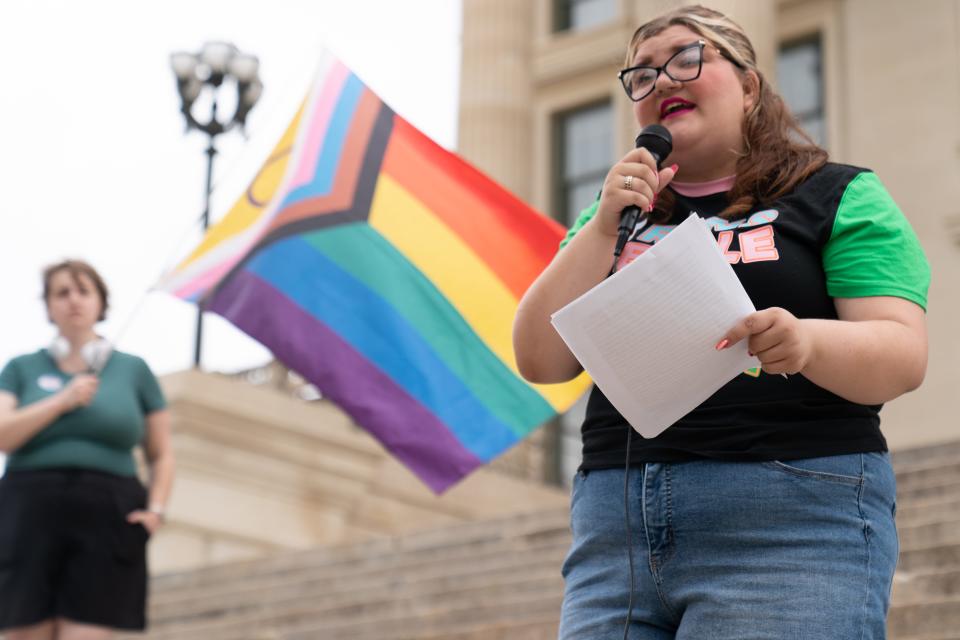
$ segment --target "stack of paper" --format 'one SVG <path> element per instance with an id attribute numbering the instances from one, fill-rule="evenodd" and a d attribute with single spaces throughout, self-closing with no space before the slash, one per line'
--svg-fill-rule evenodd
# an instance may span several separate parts
<path id="1" fill-rule="evenodd" d="M 714 347 L 736 323 L 756 310 L 703 220 L 694 214 L 627 266 L 552 315 L 552 323 L 569 348 L 617 410 L 643 437 L 654 437 L 681 418 L 746 369 L 761 365 L 757 359 L 748 355 L 746 339 L 719 353 Z"/>

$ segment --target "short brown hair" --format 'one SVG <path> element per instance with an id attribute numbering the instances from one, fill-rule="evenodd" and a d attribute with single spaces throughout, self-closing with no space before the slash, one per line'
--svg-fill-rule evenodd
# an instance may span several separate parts
<path id="1" fill-rule="evenodd" d="M 774 92 L 757 67 L 755 50 L 741 27 L 722 13 L 697 5 L 677 8 L 650 21 L 636 30 L 628 46 L 627 65 L 631 65 L 638 48 L 643 41 L 675 25 L 687 27 L 713 45 L 743 73 L 747 70 L 754 71 L 760 81 L 758 101 L 746 116 L 744 123 L 744 145 L 746 153 L 737 160 L 735 183 L 729 194 L 730 205 L 719 215 L 729 220 L 741 216 L 759 204 L 767 204 L 788 193 L 827 162 L 828 154 L 803 131 L 778 94 Z M 665 222 L 672 214 L 674 199 L 667 189 L 661 192 L 651 218 L 656 222 Z"/>
<path id="2" fill-rule="evenodd" d="M 46 267 L 43 271 L 42 277 L 43 281 L 43 298 L 45 302 L 49 303 L 51 281 L 53 276 L 60 271 L 67 271 L 76 281 L 81 274 L 87 276 L 93 283 L 100 297 L 101 303 L 101 309 L 98 321 L 106 320 L 106 313 L 109 306 L 109 291 L 102 277 L 90 264 L 82 260 L 68 259 Z"/>

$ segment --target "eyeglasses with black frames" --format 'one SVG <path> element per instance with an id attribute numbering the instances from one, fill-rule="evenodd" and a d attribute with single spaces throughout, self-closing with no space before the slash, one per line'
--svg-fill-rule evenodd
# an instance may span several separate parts
<path id="1" fill-rule="evenodd" d="M 687 82 L 697 79 L 702 71 L 703 51 L 707 43 L 703 39 L 677 50 L 661 67 L 642 65 L 627 68 L 620 71 L 618 76 L 629 98 L 636 103 L 652 93 L 661 73 L 677 82 Z"/>

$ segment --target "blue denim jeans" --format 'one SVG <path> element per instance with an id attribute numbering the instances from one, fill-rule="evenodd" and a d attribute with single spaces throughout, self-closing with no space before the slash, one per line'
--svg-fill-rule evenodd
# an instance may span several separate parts
<path id="1" fill-rule="evenodd" d="M 630 640 L 858 640 L 885 638 L 885 621 L 899 546 L 895 526 L 895 479 L 887 453 L 866 453 L 800 460 L 743 463 L 710 461 L 647 464 L 630 469 L 628 493 L 636 585 L 629 635 Z M 578 472 L 573 485 L 571 515 L 573 542 L 563 566 L 565 590 L 560 629 L 560 640 L 618 640 L 623 637 L 630 587 L 624 508 L 624 469 Z"/>

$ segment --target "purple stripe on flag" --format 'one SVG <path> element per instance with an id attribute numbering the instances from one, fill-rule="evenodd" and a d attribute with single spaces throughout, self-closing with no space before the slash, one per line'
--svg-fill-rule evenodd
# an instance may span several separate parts
<path id="1" fill-rule="evenodd" d="M 206 308 L 221 315 L 271 350 L 276 358 L 303 376 L 365 428 L 437 493 L 441 493 L 480 465 L 481 461 L 467 450 L 435 415 L 408 394 L 381 370 L 361 355 L 329 328 L 268 283 L 245 270 L 240 270 L 215 296 Z"/>

